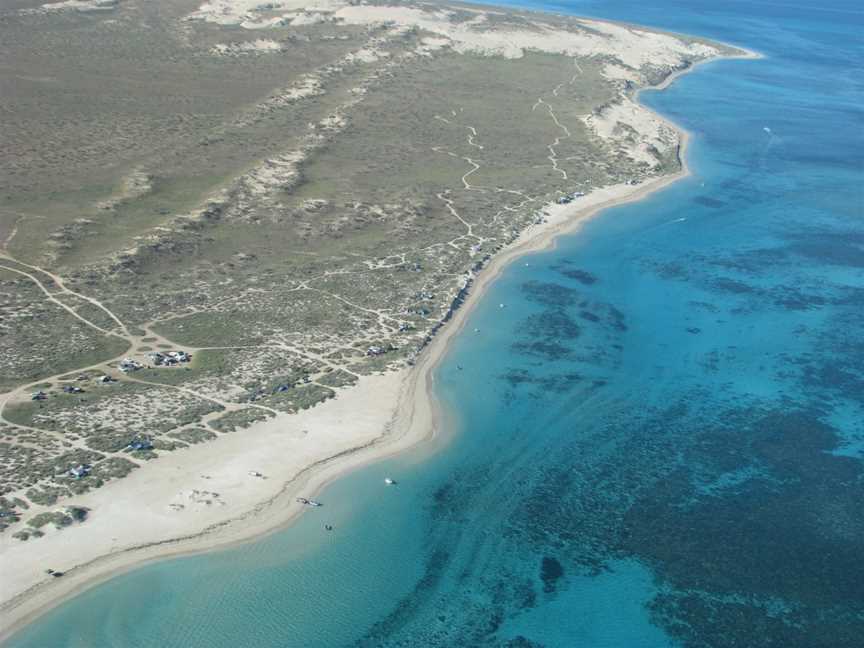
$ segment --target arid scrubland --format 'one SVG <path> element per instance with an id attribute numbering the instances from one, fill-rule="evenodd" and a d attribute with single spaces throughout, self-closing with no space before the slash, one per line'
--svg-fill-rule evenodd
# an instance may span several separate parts
<path id="1" fill-rule="evenodd" d="M 329 0 L 314 2 L 75 0 L 45 4 L 16 0 L 0 8 L 0 151 L 0 438 L 3 468 L 0 528 L 37 529 L 38 514 L 62 512 L 81 493 L 129 473 L 160 454 L 241 430 L 256 420 L 313 406 L 371 374 L 410 364 L 490 256 L 544 218 L 544 206 L 596 188 L 669 174 L 679 168 L 677 133 L 633 100 L 634 91 L 722 51 L 712 44 L 605 23 L 473 7 Z"/>

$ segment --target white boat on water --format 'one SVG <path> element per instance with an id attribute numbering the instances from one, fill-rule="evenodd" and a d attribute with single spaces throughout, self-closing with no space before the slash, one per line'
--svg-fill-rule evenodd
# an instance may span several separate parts
<path id="1" fill-rule="evenodd" d="M 395 485 L 397 482 L 393 479 L 388 477 L 384 480 L 387 485 Z"/>

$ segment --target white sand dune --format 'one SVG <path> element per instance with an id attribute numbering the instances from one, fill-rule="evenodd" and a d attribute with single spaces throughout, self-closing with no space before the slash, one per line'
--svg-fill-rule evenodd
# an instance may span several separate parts
<path id="1" fill-rule="evenodd" d="M 420 29 L 446 41 L 458 52 L 521 58 L 527 50 L 575 56 L 610 56 L 635 69 L 647 65 L 677 67 L 685 56 L 711 56 L 718 52 L 707 44 L 687 42 L 670 35 L 592 20 L 577 21 L 584 29 L 576 32 L 555 26 L 538 17 L 532 20 L 531 28 L 498 26 L 490 30 L 486 16 L 500 12 L 472 10 L 476 17 L 460 22 L 454 21 L 457 9 L 439 6 L 396 6 L 353 4 L 345 0 L 315 0 L 308 2 L 285 0 L 263 4 L 255 0 L 208 0 L 189 16 L 189 20 L 200 20 L 225 25 L 237 25 L 251 30 L 290 24 L 305 24 L 314 16 L 315 23 L 326 20 L 348 25 L 387 24 Z"/>
<path id="2" fill-rule="evenodd" d="M 15 542 L 8 535 L 0 536 L 0 553 L 4 567 L 3 601 L 0 605 L 0 640 L 54 605 L 92 585 L 145 561 L 186 553 L 197 552 L 255 538 L 286 525 L 305 508 L 294 500 L 299 494 L 310 498 L 329 481 L 359 466 L 411 447 L 436 436 L 438 420 L 430 373 L 446 352 L 447 346 L 485 290 L 509 262 L 526 253 L 547 247 L 560 233 L 572 231 L 601 210 L 620 203 L 638 199 L 674 181 L 687 171 L 636 187 L 624 184 L 599 189 L 568 205 L 547 205 L 545 221 L 531 226 L 480 273 L 463 307 L 425 350 L 419 362 L 410 370 L 362 378 L 357 385 L 310 410 L 262 421 L 241 432 L 225 435 L 205 444 L 173 452 L 121 479 L 76 499 L 76 505 L 92 508 L 92 517 L 86 523 L 48 534 L 34 543 Z M 48 568 L 66 572 L 57 580 L 44 572 Z M 249 474 L 258 471 L 264 478 Z"/>
<path id="3" fill-rule="evenodd" d="M 91 520 L 26 544 L 0 534 L 0 557 L 3 563 L 3 585 L 0 606 L 0 640 L 66 597 L 141 562 L 176 554 L 194 552 L 249 539 L 285 525 L 304 508 L 294 500 L 298 495 L 313 496 L 327 482 L 351 469 L 433 437 L 438 420 L 430 387 L 431 371 L 487 286 L 513 258 L 548 245 L 559 233 L 572 230 L 603 208 L 640 198 L 686 174 L 687 170 L 637 186 L 624 184 L 598 189 L 568 205 L 549 205 L 546 219 L 528 228 L 478 275 L 465 304 L 422 353 L 417 364 L 409 370 L 362 378 L 358 385 L 311 410 L 262 421 L 241 432 L 221 436 L 211 442 L 170 453 L 119 480 L 76 499 L 75 504 L 92 509 Z M 588 29 L 575 35 L 538 21 L 535 30 L 482 30 L 487 12 L 476 11 L 475 19 L 453 25 L 449 10 L 425 11 L 415 7 L 355 6 L 339 0 L 273 1 L 263 16 L 257 0 L 208 0 L 189 18 L 227 25 L 262 27 L 320 13 L 349 24 L 372 24 L 386 21 L 430 32 L 424 43 L 431 49 L 447 46 L 459 51 L 517 57 L 529 49 L 576 55 L 610 55 L 621 61 L 605 73 L 628 80 L 631 69 L 648 63 L 678 66 L 684 53 L 710 54 L 716 51 L 701 44 L 689 44 L 671 36 L 592 21 L 581 21 Z M 599 136 L 615 138 L 617 123 L 627 123 L 649 141 L 662 139 L 670 133 L 686 145 L 686 136 L 640 105 L 630 102 L 610 107 L 589 122 Z M 318 91 L 314 79 L 296 90 L 300 94 Z M 62 578 L 52 578 L 44 572 L 49 568 L 66 572 Z"/>

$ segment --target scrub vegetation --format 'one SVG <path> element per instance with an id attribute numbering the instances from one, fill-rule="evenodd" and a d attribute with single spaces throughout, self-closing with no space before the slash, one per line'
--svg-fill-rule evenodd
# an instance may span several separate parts
<path id="1" fill-rule="evenodd" d="M 409 366 L 489 257 L 546 217 L 546 205 L 601 186 L 640 182 L 678 169 L 678 136 L 630 100 L 635 89 L 723 50 L 696 40 L 585 23 L 569 18 L 485 13 L 479 9 L 330 2 L 317 13 L 285 1 L 266 5 L 149 1 L 52 3 L 17 0 L 0 9 L 0 93 L 4 118 L 0 142 L 0 424 L 5 522 L 29 524 L 29 538 L 45 519 L 57 523 L 56 503 L 129 473 L 149 459 L 244 428 L 254 421 L 315 406 L 368 374 Z M 627 39 L 638 37 L 664 55 L 633 62 Z M 530 44 L 543 31 L 551 47 Z"/>

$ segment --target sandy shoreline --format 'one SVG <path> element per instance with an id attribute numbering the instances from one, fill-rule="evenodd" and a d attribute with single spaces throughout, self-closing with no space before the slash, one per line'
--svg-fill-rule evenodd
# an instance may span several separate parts
<path id="1" fill-rule="evenodd" d="M 518 240 L 497 254 L 477 276 L 464 303 L 421 354 L 415 367 L 381 376 L 364 377 L 357 386 L 340 392 L 337 398 L 308 411 L 277 417 L 189 450 L 173 452 L 127 478 L 75 499 L 75 503 L 94 509 L 93 518 L 86 523 L 26 544 L 0 538 L 5 573 L 0 612 L 0 641 L 4 641 L 43 613 L 90 587 L 150 561 L 231 546 L 284 528 L 304 510 L 295 500 L 297 495 L 313 496 L 333 480 L 354 469 L 435 438 L 442 418 L 433 391 L 433 372 L 489 285 L 519 256 L 551 247 L 558 236 L 574 231 L 602 210 L 643 198 L 690 174 L 685 158 L 690 134 L 659 116 L 680 134 L 681 171 L 635 186 L 623 184 L 599 189 L 569 205 L 550 205 L 547 222 L 527 228 Z M 701 63 L 669 76 L 660 85 L 643 89 L 663 89 Z M 44 574 L 47 566 L 66 572 L 59 580 Z M 249 471 L 259 471 L 272 479 L 252 478 Z M 758 54 L 713 58 L 756 58 Z"/>

